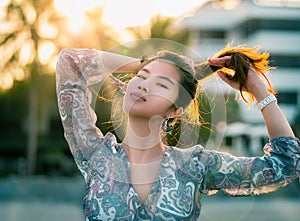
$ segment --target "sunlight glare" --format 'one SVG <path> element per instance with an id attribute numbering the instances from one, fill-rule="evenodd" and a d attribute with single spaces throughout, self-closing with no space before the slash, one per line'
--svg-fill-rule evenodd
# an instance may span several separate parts
<path id="1" fill-rule="evenodd" d="M 34 42 L 32 40 L 28 40 L 30 41 L 25 42 L 21 48 L 19 52 L 19 55 L 18 60 L 20 65 L 24 67 L 25 66 L 33 61 L 34 57 L 33 50 L 34 52 Z"/>
<path id="2" fill-rule="evenodd" d="M 147 2 L 139 1 L 135 1 L 131 4 L 130 5 L 130 1 L 109 1 L 104 5 L 104 9 L 103 18 L 104 22 L 114 26 L 115 27 L 119 27 L 134 26 L 143 25 L 149 22 L 152 12 L 151 8 L 145 7 L 148 9 L 146 10 L 140 10 L 141 4 L 145 4 Z"/>
<path id="3" fill-rule="evenodd" d="M 42 18 L 39 22 L 38 29 L 38 33 L 40 37 L 45 38 L 55 38 L 57 36 L 58 32 L 57 27 L 51 24 L 45 20 L 43 19 Z"/>
<path id="4" fill-rule="evenodd" d="M 86 0 L 82 1 L 64 0 L 54 0 L 54 4 L 57 10 L 61 12 L 68 17 L 71 23 L 71 29 L 75 30 L 79 30 L 84 20 L 85 16 L 85 11 L 90 11 L 94 8 L 99 6 L 104 8 L 103 15 L 103 22 L 112 26 L 124 28 L 129 26 L 133 26 L 144 25 L 148 23 L 153 16 L 160 14 L 164 16 L 179 16 L 188 11 L 202 4 L 203 0 L 176 0 L 178 1 L 170 0 L 153 0 L 149 1 L 133 0 L 122 1 L 118 0 Z"/>
<path id="5" fill-rule="evenodd" d="M 10 0 L 1 0 L 0 3 L 0 20 L 5 20 L 6 16 L 6 8 L 10 2 Z"/>
<path id="6" fill-rule="evenodd" d="M 44 65 L 48 64 L 53 56 L 57 51 L 56 45 L 51 41 L 49 40 L 40 40 L 38 44 L 38 57 L 40 62 Z"/>
<path id="7" fill-rule="evenodd" d="M 146 1 L 134 0 L 121 1 L 115 0 L 105 0 L 104 3 L 104 11 L 103 18 L 104 22 L 113 26 L 118 27 L 123 27 L 145 25 L 150 21 L 152 16 L 159 15 L 174 17 L 179 16 L 188 11 L 200 5 L 204 0 L 192 0 L 188 1 L 184 0 L 176 0 L 178 1 L 170 0 L 163 0 L 165 1 L 157 0 Z"/>
<path id="8" fill-rule="evenodd" d="M 7 6 L 10 2 L 10 0 L 1 0 L 0 3 L 0 8 L 2 8 L 3 6 L 3 8 Z"/>
<path id="9" fill-rule="evenodd" d="M 96 2 L 98 1 L 90 0 L 81 1 L 65 0 L 54 0 L 54 4 L 57 10 L 63 14 L 66 15 L 69 21 L 69 28 L 73 33 L 79 32 L 81 28 L 86 17 L 86 11 L 90 11 L 91 10 L 98 5 L 99 7 L 99 3 Z"/>
<path id="10" fill-rule="evenodd" d="M 47 22 L 43 23 L 42 23 L 39 28 L 39 33 L 40 37 L 45 38 L 54 38 L 56 37 L 58 32 L 56 27 L 53 25 L 51 25 Z"/>
<path id="11" fill-rule="evenodd" d="M 13 80 L 20 81 L 21 81 L 25 79 L 25 74 L 24 70 L 20 67 L 19 66 L 17 63 L 18 62 L 13 62 L 6 70 L 5 74 L 7 74 L 11 76 Z"/>
<path id="12" fill-rule="evenodd" d="M 48 66 L 50 69 L 51 70 L 55 73 L 57 62 L 58 57 L 59 56 L 55 55 L 53 57 L 52 55 L 50 62 L 49 60 Z"/>
<path id="13" fill-rule="evenodd" d="M 25 0 L 14 0 L 14 4 L 15 3 L 19 5 Z"/>
<path id="14" fill-rule="evenodd" d="M 24 13 L 25 16 L 27 21 L 29 24 L 33 24 L 35 21 L 37 17 L 36 11 L 33 7 L 29 2 L 26 2 L 22 4 L 23 9 Z"/>
<path id="15" fill-rule="evenodd" d="M 9 74 L 7 73 L 3 73 L 5 74 L 0 75 L 0 88 L 3 90 L 8 90 L 12 88 L 14 83 L 13 77 Z"/>
<path id="16" fill-rule="evenodd" d="M 0 33 L 3 34 L 10 34 L 16 31 L 20 26 L 20 22 L 18 21 L 9 21 L 5 22 L 3 20 L 0 24 Z"/>
<path id="17" fill-rule="evenodd" d="M 14 77 L 12 78 L 18 81 L 20 81 L 24 80 L 25 76 L 25 74 L 24 70 L 16 66 L 15 66 L 11 72 L 11 76 Z"/>

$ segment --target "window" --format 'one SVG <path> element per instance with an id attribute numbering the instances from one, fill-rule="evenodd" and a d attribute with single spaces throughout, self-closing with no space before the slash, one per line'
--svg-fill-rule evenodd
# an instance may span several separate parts
<path id="1" fill-rule="evenodd" d="M 222 30 L 211 30 L 207 31 L 200 31 L 200 38 L 203 39 L 224 39 L 225 37 L 225 32 Z"/>
<path id="2" fill-rule="evenodd" d="M 278 103 L 281 104 L 285 104 L 296 105 L 297 103 L 297 92 L 279 92 L 278 97 Z"/>
<path id="3" fill-rule="evenodd" d="M 270 19 L 250 19 L 243 23 L 239 28 L 242 36 L 244 37 L 248 37 L 253 34 L 257 31 L 262 30 L 271 30 L 290 31 L 300 31 L 300 20 L 290 20 Z"/>
<path id="4" fill-rule="evenodd" d="M 298 55 L 277 55 L 271 54 L 270 57 L 270 65 L 272 66 L 279 67 L 296 68 L 300 68 L 300 54 Z"/>

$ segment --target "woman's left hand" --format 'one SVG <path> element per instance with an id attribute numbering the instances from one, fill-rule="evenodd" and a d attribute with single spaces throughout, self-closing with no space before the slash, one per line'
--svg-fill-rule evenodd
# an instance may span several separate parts
<path id="1" fill-rule="evenodd" d="M 122 94 L 125 94 L 127 85 L 123 82 L 120 80 L 116 78 L 111 74 L 109 74 L 109 78 L 112 84 L 114 84 Z"/>

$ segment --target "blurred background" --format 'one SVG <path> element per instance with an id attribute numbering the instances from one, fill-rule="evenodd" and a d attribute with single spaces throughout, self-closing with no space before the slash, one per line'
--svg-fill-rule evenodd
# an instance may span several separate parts
<path id="1" fill-rule="evenodd" d="M 300 134 L 300 0 L 226 0 L 202 1 L 164 0 L 141 1 L 61 0 L 0 0 L 0 181 L 0 218 L 5 221 L 68 220 L 77 221 L 84 219 L 81 206 L 84 189 L 83 179 L 77 169 L 64 138 L 58 111 L 55 90 L 55 66 L 58 53 L 63 48 L 73 47 L 95 48 L 101 50 L 108 50 L 125 42 L 149 38 L 165 39 L 177 42 L 195 51 L 204 60 L 220 50 L 228 43 L 243 44 L 250 46 L 260 45 L 261 49 L 271 53 L 271 65 L 278 67 L 268 76 L 278 92 L 278 101 L 298 137 Z M 211 149 L 217 145 L 218 149 L 245 156 L 262 155 L 262 146 L 267 140 L 267 132 L 259 113 L 242 102 L 236 102 L 239 98 L 225 86 L 216 93 L 211 90 L 213 82 L 207 81 L 202 84 L 207 89 L 208 97 L 216 102 L 221 99 L 226 99 L 226 114 L 208 127 L 200 131 L 199 142 Z M 221 194 L 203 197 L 202 220 L 248 220 L 297 221 L 300 216 L 300 190 L 299 179 L 290 185 L 274 193 L 260 196 L 232 198 Z M 220 143 L 210 143 L 202 137 L 216 138 Z M 97 125 L 105 131 L 104 127 L 99 121 Z M 211 113 L 204 116 L 209 122 Z"/>

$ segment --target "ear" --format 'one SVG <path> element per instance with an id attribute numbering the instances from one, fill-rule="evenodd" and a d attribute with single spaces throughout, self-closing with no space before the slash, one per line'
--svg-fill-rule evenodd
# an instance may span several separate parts
<path id="1" fill-rule="evenodd" d="M 183 112 L 184 111 L 182 107 L 181 107 L 177 109 L 172 109 L 167 115 L 167 117 L 171 118 L 175 118 L 180 116 Z"/>

